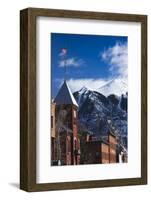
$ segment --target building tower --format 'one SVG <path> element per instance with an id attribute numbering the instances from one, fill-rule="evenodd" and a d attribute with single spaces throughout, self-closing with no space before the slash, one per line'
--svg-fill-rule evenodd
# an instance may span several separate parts
<path id="1" fill-rule="evenodd" d="M 67 80 L 65 80 L 60 89 L 55 99 L 54 98 L 55 108 L 55 127 L 56 133 L 55 137 L 56 149 L 56 156 L 55 160 L 57 160 L 60 164 L 61 165 L 75 165 L 80 164 L 80 141 L 78 136 L 77 117 L 77 113 L 78 105 L 66 81 Z"/>

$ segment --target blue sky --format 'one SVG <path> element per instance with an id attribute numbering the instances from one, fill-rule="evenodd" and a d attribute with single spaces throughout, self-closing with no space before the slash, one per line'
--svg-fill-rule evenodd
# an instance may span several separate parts
<path id="1" fill-rule="evenodd" d="M 96 89 L 110 80 L 118 78 L 123 79 L 127 79 L 127 48 L 128 38 L 125 36 L 105 36 L 89 35 L 69 34 L 55 33 L 51 33 L 50 40 L 51 38 L 51 60 L 52 94 L 53 99 L 56 95 L 61 83 L 63 82 L 65 75 L 64 60 L 66 60 L 66 70 L 67 68 L 66 78 L 70 87 L 72 91 L 76 91 L 84 86 L 89 87 Z M 66 55 L 62 57 L 61 51 L 62 47 L 67 49 Z"/>

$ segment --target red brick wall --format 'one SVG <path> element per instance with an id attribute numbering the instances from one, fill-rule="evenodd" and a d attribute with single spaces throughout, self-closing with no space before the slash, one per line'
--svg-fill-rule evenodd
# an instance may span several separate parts
<path id="1" fill-rule="evenodd" d="M 101 148 L 102 156 L 101 163 L 106 164 L 104 163 L 109 163 L 109 145 L 104 143 L 101 144 Z"/>
<path id="2" fill-rule="evenodd" d="M 80 155 L 77 154 L 80 152 L 80 141 L 78 136 L 78 132 L 77 119 L 78 114 L 77 111 L 77 107 L 73 105 L 72 106 L 72 122 L 73 138 L 73 162 L 74 166 L 76 164 L 80 164 Z"/>
<path id="3" fill-rule="evenodd" d="M 86 157 L 85 161 L 86 163 L 84 164 L 97 164 L 101 163 L 101 145 L 99 141 L 94 141 L 96 142 L 87 142 L 86 149 L 87 154 Z"/>
<path id="4" fill-rule="evenodd" d="M 110 163 L 116 163 L 116 148 L 117 142 L 116 137 L 111 135 L 110 133 L 109 135 L 109 151 L 110 159 Z"/>
<path id="5" fill-rule="evenodd" d="M 76 154 L 80 152 L 80 141 L 78 137 L 77 117 L 77 109 L 74 105 L 73 105 L 57 105 L 55 114 L 56 116 L 56 124 L 57 122 L 60 109 L 61 110 L 66 112 L 65 118 L 62 119 L 62 118 L 59 120 L 63 120 L 63 124 L 68 127 L 68 130 L 62 131 L 64 132 L 59 133 L 60 137 L 60 143 L 61 151 L 59 151 L 61 154 L 61 164 L 66 165 L 75 164 L 80 164 L 80 155 L 78 155 Z M 58 127 L 56 125 L 56 141 L 57 139 L 58 133 L 57 131 Z M 70 138 L 69 140 L 68 134 L 72 136 Z M 51 151 L 53 152 L 53 148 Z M 75 111 L 76 113 L 74 113 Z M 57 157 L 56 159 L 58 159 Z M 58 149 L 58 146 L 57 147 Z"/>
<path id="6" fill-rule="evenodd" d="M 69 136 L 67 136 L 66 141 L 66 163 L 67 165 L 71 165 L 71 137 Z"/>
<path id="7" fill-rule="evenodd" d="M 53 103 L 51 105 L 51 120 L 50 118 L 51 122 L 51 137 L 55 137 L 56 136 L 55 133 L 56 133 L 55 126 L 55 111 L 56 105 L 57 104 Z"/>

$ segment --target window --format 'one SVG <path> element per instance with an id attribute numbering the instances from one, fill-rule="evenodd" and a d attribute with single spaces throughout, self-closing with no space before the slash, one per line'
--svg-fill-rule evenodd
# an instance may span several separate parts
<path id="1" fill-rule="evenodd" d="M 76 150 L 77 148 L 77 142 L 75 138 L 74 140 L 74 146 Z"/>
<path id="2" fill-rule="evenodd" d="M 51 116 L 51 128 L 53 128 L 53 116 Z"/>
<path id="3" fill-rule="evenodd" d="M 76 110 L 73 110 L 73 115 L 75 119 L 76 117 Z"/>

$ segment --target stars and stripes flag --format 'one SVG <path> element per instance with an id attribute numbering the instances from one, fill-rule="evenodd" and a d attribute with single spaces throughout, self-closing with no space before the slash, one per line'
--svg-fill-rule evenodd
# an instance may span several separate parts
<path id="1" fill-rule="evenodd" d="M 60 54 L 60 56 L 65 56 L 67 53 L 67 48 L 62 48 Z"/>

